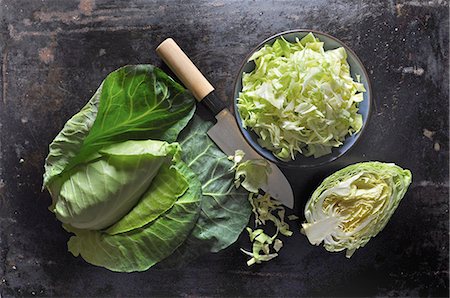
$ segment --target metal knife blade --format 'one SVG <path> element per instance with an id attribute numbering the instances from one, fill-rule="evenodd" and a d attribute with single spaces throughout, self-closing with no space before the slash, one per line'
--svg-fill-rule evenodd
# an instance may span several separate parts
<path id="1" fill-rule="evenodd" d="M 245 152 L 245 159 L 263 159 L 247 142 L 242 135 L 233 116 L 220 99 L 215 98 L 214 92 L 214 88 L 172 38 L 168 38 L 157 47 L 156 52 L 191 92 L 198 101 L 201 101 L 216 115 L 217 123 L 207 132 L 211 139 L 220 147 L 222 151 L 228 155 L 234 155 L 236 149 L 240 149 Z M 284 175 L 276 165 L 269 162 L 271 169 L 268 179 L 268 184 L 262 188 L 266 192 L 289 208 L 293 208 L 294 202 L 294 198 L 292 188 Z"/>
<path id="2" fill-rule="evenodd" d="M 216 115 L 217 122 L 207 133 L 208 135 L 223 152 L 228 155 L 234 155 L 236 149 L 242 150 L 245 154 L 244 159 L 263 159 L 247 142 L 242 135 L 234 117 L 228 109 L 224 109 Z M 263 186 L 262 190 L 269 194 L 287 207 L 292 209 L 294 205 L 294 197 L 292 189 L 289 182 L 279 168 L 273 163 L 269 162 L 271 169 L 268 179 L 267 185 Z"/>

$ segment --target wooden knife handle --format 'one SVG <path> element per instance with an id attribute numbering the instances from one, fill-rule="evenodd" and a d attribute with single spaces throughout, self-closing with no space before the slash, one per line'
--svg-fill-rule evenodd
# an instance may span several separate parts
<path id="1" fill-rule="evenodd" d="M 156 52 L 169 67 L 190 91 L 199 102 L 214 90 L 214 88 L 204 76 L 172 38 L 169 38 L 164 41 L 156 48 Z"/>

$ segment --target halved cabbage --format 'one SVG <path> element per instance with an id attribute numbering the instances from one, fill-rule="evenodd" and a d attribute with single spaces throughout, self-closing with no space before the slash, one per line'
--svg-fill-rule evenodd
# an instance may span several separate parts
<path id="1" fill-rule="evenodd" d="M 323 181 L 321 185 L 317 188 L 305 206 L 305 213 L 306 223 L 302 224 L 303 230 L 311 244 L 318 245 L 323 242 L 325 249 L 331 252 L 341 251 L 347 249 L 346 255 L 348 259 L 358 248 L 365 246 L 370 239 L 375 236 L 385 227 L 407 190 L 412 180 L 412 176 L 410 170 L 404 170 L 392 163 L 372 162 L 365 162 L 351 165 L 334 173 Z"/>

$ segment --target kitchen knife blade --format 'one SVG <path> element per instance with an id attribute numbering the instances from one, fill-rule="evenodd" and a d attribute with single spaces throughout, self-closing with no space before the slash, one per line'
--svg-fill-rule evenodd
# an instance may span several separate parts
<path id="1" fill-rule="evenodd" d="M 173 39 L 168 38 L 157 47 L 156 52 L 183 83 L 192 93 L 197 100 L 202 102 L 216 115 L 217 123 L 208 131 L 208 135 L 223 152 L 228 155 L 234 155 L 236 149 L 241 149 L 245 154 L 244 159 L 263 159 L 247 142 L 241 133 L 234 117 L 221 100 L 214 97 L 214 88 L 203 75 L 176 43 Z M 293 208 L 294 204 L 294 197 L 292 189 L 287 179 L 278 167 L 274 164 L 269 162 L 271 170 L 269 174 L 267 185 L 263 186 L 262 190 L 269 194 L 276 199 L 289 208 Z"/>
<path id="2" fill-rule="evenodd" d="M 207 133 L 208 135 L 223 152 L 228 155 L 234 155 L 236 149 L 240 149 L 245 153 L 244 160 L 253 159 L 263 159 L 247 142 L 242 135 L 233 116 L 228 109 L 224 109 L 216 115 L 217 122 Z M 278 200 L 286 206 L 292 209 L 294 204 L 294 199 L 293 192 L 289 183 L 284 175 L 276 165 L 268 161 L 267 161 L 271 167 L 267 185 L 262 186 L 262 190 Z"/>

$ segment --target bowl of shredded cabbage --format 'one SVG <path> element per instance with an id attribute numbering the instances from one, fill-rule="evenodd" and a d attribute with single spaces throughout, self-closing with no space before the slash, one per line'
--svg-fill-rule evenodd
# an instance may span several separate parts
<path id="1" fill-rule="evenodd" d="M 371 88 L 367 73 L 361 61 L 352 50 L 339 40 L 327 34 L 311 30 L 300 29 L 279 33 L 265 40 L 249 53 L 239 71 L 234 88 L 234 108 L 237 121 L 242 133 L 251 146 L 263 157 L 282 166 L 307 167 L 320 165 L 333 161 L 348 151 L 359 139 L 368 121 L 371 103 Z"/>

